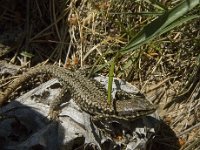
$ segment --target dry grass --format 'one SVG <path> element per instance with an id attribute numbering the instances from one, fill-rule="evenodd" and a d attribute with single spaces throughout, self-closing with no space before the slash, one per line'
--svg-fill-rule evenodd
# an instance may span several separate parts
<path id="1" fill-rule="evenodd" d="M 65 3 L 62 1 L 57 2 L 53 0 L 47 1 L 28 1 L 25 4 L 23 0 L 12 1 L 12 6 L 10 0 L 2 0 L 0 3 L 0 42 L 11 47 L 12 51 L 5 55 L 3 59 L 8 59 L 14 63 L 27 63 L 31 59 L 27 55 L 32 53 L 31 60 L 31 64 L 36 64 L 47 59 L 53 62 L 57 62 L 63 65 L 69 64 L 69 59 L 75 56 L 79 59 L 80 66 L 89 65 L 93 65 L 101 55 L 102 59 L 97 63 L 97 67 L 105 65 L 101 70 L 104 74 L 108 74 L 108 63 L 114 56 L 113 52 L 119 50 L 127 44 L 132 36 L 136 34 L 139 30 L 161 12 L 151 4 L 144 1 L 131 1 L 133 0 L 121 1 L 112 0 L 108 1 L 104 0 L 90 2 L 85 0 L 79 1 L 72 0 Z M 135 51 L 120 56 L 115 69 L 115 76 L 126 79 L 136 85 L 149 97 L 153 99 L 154 103 L 159 105 L 159 111 L 161 116 L 177 135 L 182 149 L 190 149 L 191 144 L 199 143 L 200 137 L 199 123 L 200 119 L 200 95 L 199 91 L 200 85 L 199 61 L 200 47 L 200 34 L 199 27 L 200 21 L 197 19 L 184 24 L 168 33 L 158 37 L 153 41 L 146 45 L 142 46 Z M 166 1 L 162 0 L 162 4 L 170 8 L 177 4 L 172 1 Z M 199 6 L 188 14 L 200 14 Z M 22 55 L 25 50 L 29 54 Z M 24 58 L 26 56 L 28 60 Z"/>

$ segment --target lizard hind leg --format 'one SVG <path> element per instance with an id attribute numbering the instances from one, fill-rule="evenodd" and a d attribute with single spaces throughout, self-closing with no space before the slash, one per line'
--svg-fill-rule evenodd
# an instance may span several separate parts
<path id="1" fill-rule="evenodd" d="M 61 109 L 60 106 L 63 102 L 69 101 L 71 99 L 71 95 L 69 89 L 69 87 L 65 84 L 63 84 L 63 86 L 58 96 L 55 99 L 54 98 L 50 104 L 49 112 L 48 115 L 51 121 L 52 120 L 57 120 L 59 119 L 58 115 L 59 117 L 60 109 Z"/>

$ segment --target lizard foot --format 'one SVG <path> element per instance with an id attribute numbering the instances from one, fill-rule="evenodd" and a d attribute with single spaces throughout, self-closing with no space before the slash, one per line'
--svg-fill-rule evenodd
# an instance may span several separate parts
<path id="1" fill-rule="evenodd" d="M 59 120 L 59 116 L 58 118 L 60 111 L 58 110 L 49 110 L 48 117 L 50 120 L 57 120 L 55 121 Z"/>

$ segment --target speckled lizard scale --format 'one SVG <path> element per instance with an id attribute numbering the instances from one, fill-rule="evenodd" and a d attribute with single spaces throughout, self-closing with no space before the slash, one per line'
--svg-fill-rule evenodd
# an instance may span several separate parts
<path id="1" fill-rule="evenodd" d="M 7 88 L 4 92 L 0 94 L 0 104 L 4 103 L 8 99 L 12 92 L 16 90 L 18 87 L 31 78 L 38 75 L 39 74 L 50 74 L 54 77 L 57 77 L 61 82 L 63 84 L 67 85 L 67 89 L 69 89 L 72 96 L 77 104 L 84 110 L 88 112 L 93 115 L 96 115 L 102 113 L 113 113 L 113 110 L 114 111 L 110 105 L 106 103 L 106 98 L 105 93 L 102 89 L 98 89 L 91 81 L 81 75 L 77 72 L 73 72 L 65 69 L 54 66 L 49 65 L 45 65 L 43 66 L 39 66 L 31 69 L 27 72 L 26 72 L 18 78 L 13 81 Z M 51 105 L 51 109 L 53 109 L 58 106 L 56 105 L 60 105 L 61 102 L 57 98 L 55 102 L 54 100 Z M 89 111 L 91 110 L 96 110 L 94 111 Z"/>
<path id="2" fill-rule="evenodd" d="M 39 74 L 50 74 L 54 77 L 58 78 L 61 82 L 64 88 L 63 88 L 61 93 L 50 105 L 50 113 L 57 109 L 62 102 L 61 97 L 63 96 L 66 89 L 70 91 L 70 93 L 74 100 L 77 105 L 83 110 L 94 116 L 108 117 L 115 118 L 126 119 L 124 120 L 130 119 L 134 119 L 151 113 L 155 111 L 155 109 L 152 104 L 143 97 L 132 97 L 132 99 L 124 100 L 119 100 L 114 103 L 108 104 L 107 101 L 107 97 L 106 90 L 99 83 L 95 85 L 95 82 L 90 80 L 81 74 L 77 72 L 73 72 L 69 70 L 55 66 L 49 65 L 41 65 L 31 69 L 27 72 L 20 76 L 11 83 L 3 93 L 0 93 L 0 105 L 7 101 L 12 93 L 14 91 L 20 86 L 31 78 L 36 76 Z M 55 118 L 52 115 L 51 117 Z"/>

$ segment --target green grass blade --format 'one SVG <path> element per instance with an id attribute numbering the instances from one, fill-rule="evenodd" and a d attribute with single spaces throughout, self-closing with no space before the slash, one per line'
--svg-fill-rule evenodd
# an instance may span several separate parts
<path id="1" fill-rule="evenodd" d="M 108 96 L 107 101 L 110 105 L 111 104 L 112 96 L 112 86 L 114 74 L 115 62 L 115 61 L 114 59 L 111 63 L 111 66 L 109 72 L 108 88 Z"/>
<path id="2" fill-rule="evenodd" d="M 149 24 L 144 27 L 142 31 L 141 31 L 134 37 L 133 38 L 126 47 L 120 50 L 122 52 L 126 52 L 135 50 L 135 49 L 144 44 L 155 38 L 156 36 L 160 35 L 164 29 L 170 25 L 174 27 L 177 27 L 172 25 L 174 22 L 177 23 L 176 21 L 179 19 L 193 8 L 199 4 L 200 2 L 199 0 L 186 0 L 182 2 L 181 3 L 170 10 L 165 12 L 164 14 L 160 16 Z"/>
<path id="3" fill-rule="evenodd" d="M 112 98 L 112 86 L 114 75 L 114 73 L 115 65 L 120 55 L 120 53 L 117 53 L 114 58 L 111 62 L 110 64 L 111 66 L 109 72 L 108 88 L 108 96 L 107 101 L 110 105 L 111 104 Z"/>
<path id="4" fill-rule="evenodd" d="M 200 15 L 194 15 L 190 16 L 183 18 L 180 19 L 171 24 L 162 30 L 160 34 L 163 34 L 173 29 L 174 28 L 179 26 L 189 21 L 200 17 Z"/>

